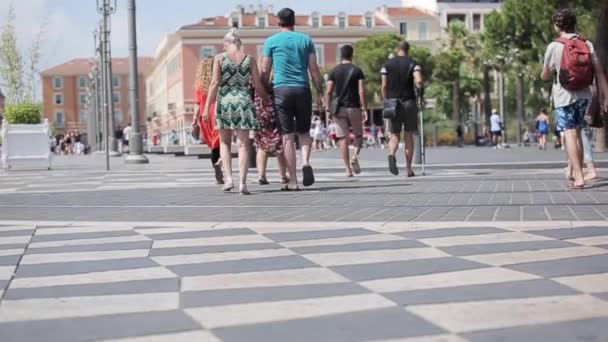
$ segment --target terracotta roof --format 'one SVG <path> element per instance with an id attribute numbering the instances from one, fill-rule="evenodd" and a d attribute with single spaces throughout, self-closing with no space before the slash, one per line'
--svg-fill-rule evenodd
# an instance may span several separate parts
<path id="1" fill-rule="evenodd" d="M 306 15 L 297 15 L 296 18 L 296 26 L 310 26 L 309 20 L 310 16 Z"/>
<path id="2" fill-rule="evenodd" d="M 322 16 L 322 25 L 325 26 L 335 26 L 335 24 L 336 16 L 331 16 L 326 15 Z"/>
<path id="3" fill-rule="evenodd" d="M 91 68 L 90 59 L 78 58 L 45 70 L 41 74 L 44 76 L 69 76 L 84 75 L 88 74 Z M 129 67 L 128 58 L 112 58 L 112 70 L 113 74 L 119 74 L 124 75 L 129 73 Z M 141 74 L 147 74 L 151 68 L 153 62 L 153 58 L 147 57 L 140 57 L 138 60 L 138 72 Z"/>
<path id="4" fill-rule="evenodd" d="M 363 21 L 362 23 L 363 17 L 362 15 L 352 15 L 348 17 L 349 26 L 364 26 L 365 24 Z"/>
<path id="5" fill-rule="evenodd" d="M 431 15 L 423 11 L 416 8 L 410 7 L 390 7 L 386 9 L 389 16 L 396 17 L 427 17 L 431 16 Z"/>

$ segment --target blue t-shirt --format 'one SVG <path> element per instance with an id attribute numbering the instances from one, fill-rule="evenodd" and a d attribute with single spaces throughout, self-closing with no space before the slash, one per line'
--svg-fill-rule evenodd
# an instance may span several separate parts
<path id="1" fill-rule="evenodd" d="M 309 55 L 316 52 L 314 44 L 310 36 L 302 33 L 288 31 L 290 32 L 281 32 L 274 35 L 267 39 L 264 48 L 264 56 L 272 58 L 274 66 L 274 88 L 289 87 L 310 88 L 308 72 L 309 64 Z"/>

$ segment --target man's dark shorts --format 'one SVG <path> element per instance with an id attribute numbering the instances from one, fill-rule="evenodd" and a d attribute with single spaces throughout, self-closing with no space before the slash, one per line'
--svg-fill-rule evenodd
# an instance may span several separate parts
<path id="1" fill-rule="evenodd" d="M 309 134 L 311 126 L 312 108 L 312 94 L 310 88 L 285 87 L 274 89 L 276 111 L 280 125 L 282 134 L 290 134 L 294 133 L 305 134 Z"/>
<path id="2" fill-rule="evenodd" d="M 408 132 L 418 132 L 418 108 L 415 100 L 407 100 L 401 102 L 401 105 L 396 117 L 390 120 L 390 132 L 394 134 L 399 134 L 403 131 Z"/>

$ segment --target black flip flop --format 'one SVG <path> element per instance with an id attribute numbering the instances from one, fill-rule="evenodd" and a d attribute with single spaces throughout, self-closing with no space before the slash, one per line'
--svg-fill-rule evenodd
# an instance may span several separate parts
<path id="1" fill-rule="evenodd" d="M 290 192 L 298 192 L 302 190 L 298 187 L 294 188 L 290 188 L 289 185 L 284 186 L 286 187 L 281 188 L 281 191 Z"/>
<path id="2" fill-rule="evenodd" d="M 388 157 L 389 169 L 390 173 L 396 176 L 399 174 L 399 169 L 398 171 L 397 163 L 396 159 L 394 155 L 389 155 Z"/>
<path id="3" fill-rule="evenodd" d="M 302 168 L 303 176 L 303 185 L 306 187 L 312 186 L 315 182 L 315 179 L 313 170 L 311 166 L 307 165 Z"/>

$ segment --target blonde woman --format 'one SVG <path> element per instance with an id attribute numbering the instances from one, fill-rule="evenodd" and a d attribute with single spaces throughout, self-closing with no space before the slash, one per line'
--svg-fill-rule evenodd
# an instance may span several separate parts
<path id="1" fill-rule="evenodd" d="M 224 53 L 218 54 L 214 59 L 212 80 L 208 96 L 203 113 L 203 120 L 208 121 L 212 103 L 217 100 L 216 115 L 216 125 L 220 134 L 220 150 L 222 162 L 226 173 L 226 181 L 222 191 L 229 192 L 234 188 L 232 173 L 231 146 L 233 133 L 236 133 L 239 149 L 238 153 L 240 176 L 239 192 L 244 195 L 250 195 L 247 186 L 247 176 L 249 165 L 249 147 L 248 143 L 250 131 L 258 129 L 258 122 L 249 82 L 253 82 L 255 89 L 265 103 L 269 98 L 262 84 L 258 69 L 254 59 L 242 51 L 242 43 L 237 29 L 233 29 L 224 36 Z"/>
<path id="2" fill-rule="evenodd" d="M 193 122 L 193 127 L 198 127 L 202 138 L 211 150 L 211 160 L 215 173 L 216 183 L 220 185 L 224 184 L 223 173 L 222 175 L 220 156 L 220 138 L 216 126 L 215 111 L 216 113 L 216 104 L 212 103 L 208 114 L 209 120 L 203 120 L 201 113 L 206 103 L 212 78 L 213 66 L 214 57 L 207 57 L 200 63 L 196 74 L 195 87 L 195 98 L 197 105 Z"/>

